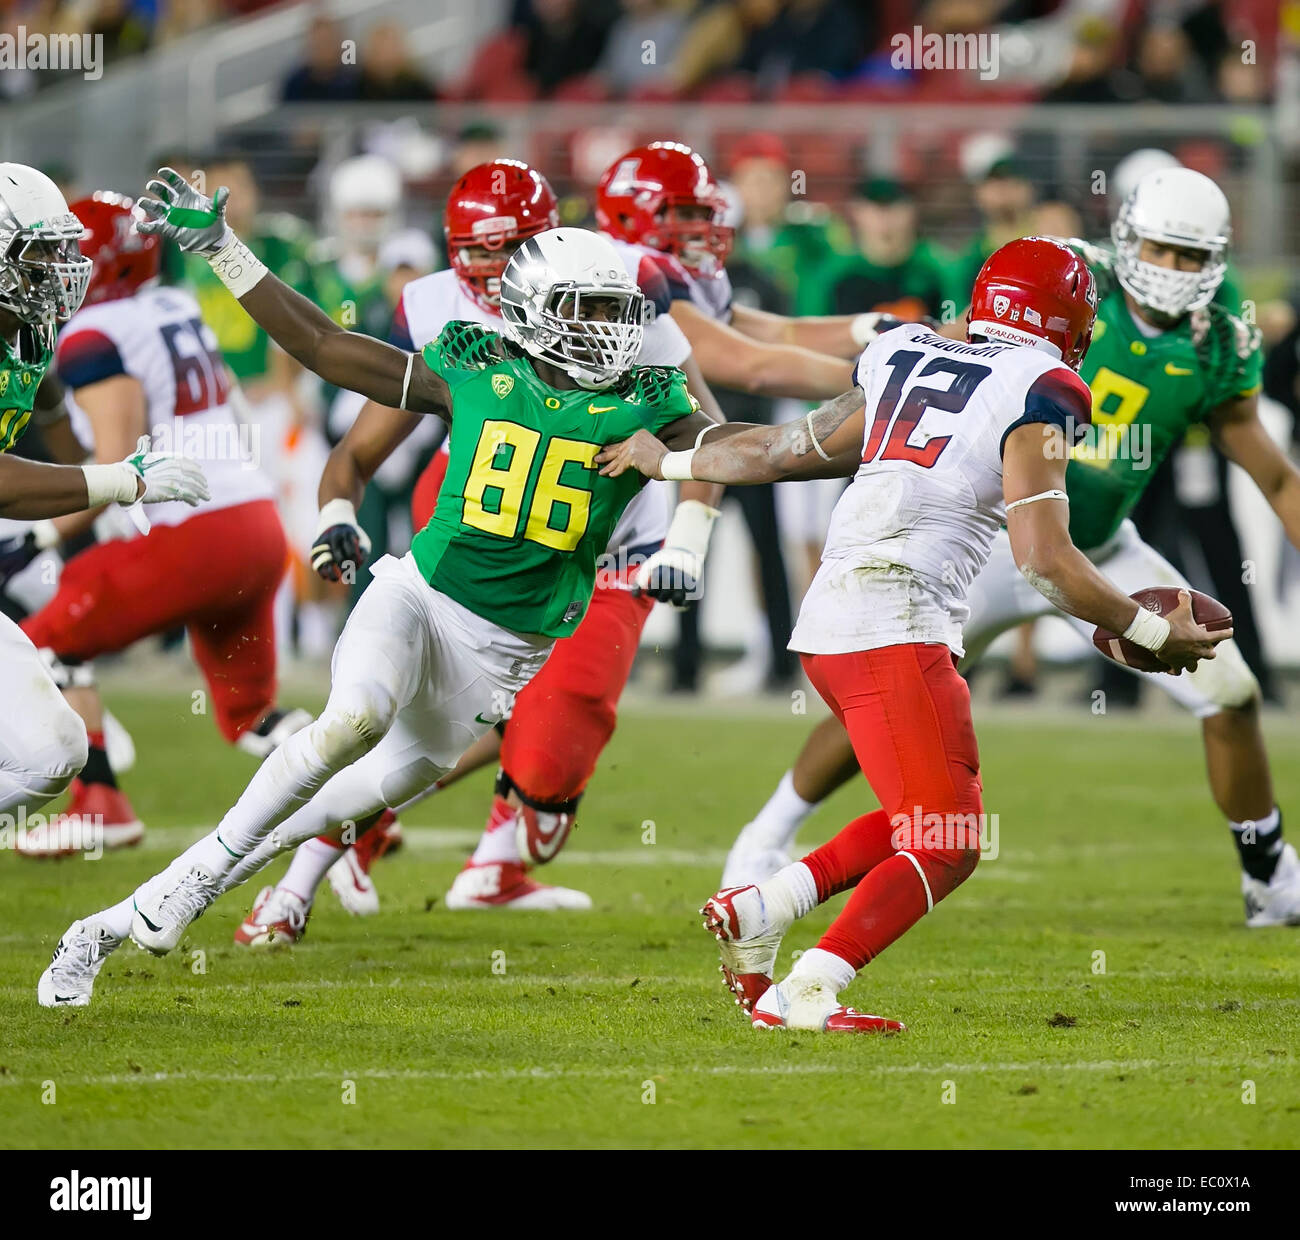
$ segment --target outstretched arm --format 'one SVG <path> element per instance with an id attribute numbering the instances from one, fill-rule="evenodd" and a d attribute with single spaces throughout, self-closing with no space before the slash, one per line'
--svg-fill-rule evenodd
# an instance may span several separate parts
<path id="1" fill-rule="evenodd" d="M 366 396 L 381 404 L 450 419 L 450 397 L 446 383 L 425 365 L 422 358 L 371 337 L 345 330 L 314 304 L 275 277 L 230 230 L 223 215 L 228 192 L 223 186 L 211 200 L 194 189 L 177 172 L 163 167 L 147 187 L 153 198 L 142 198 L 137 206 L 146 218 L 137 222 L 139 231 L 173 240 L 185 251 L 204 255 L 217 275 L 255 321 L 260 324 L 284 351 L 328 382 Z"/>
<path id="2" fill-rule="evenodd" d="M 856 472 L 860 459 L 863 432 L 864 398 L 856 386 L 798 420 L 773 427 L 733 423 L 707 432 L 707 442 L 692 447 L 690 419 L 683 419 L 665 428 L 663 443 L 645 430 L 620 444 L 605 448 L 597 458 L 603 475 L 617 476 L 631 467 L 651 478 L 694 479 L 727 484 L 755 484 L 790 478 L 846 477 Z"/>

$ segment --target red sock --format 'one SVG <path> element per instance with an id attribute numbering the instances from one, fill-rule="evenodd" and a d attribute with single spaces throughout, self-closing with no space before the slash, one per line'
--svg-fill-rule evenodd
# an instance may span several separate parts
<path id="1" fill-rule="evenodd" d="M 895 855 L 875 866 L 859 883 L 842 911 L 817 944 L 818 948 L 831 952 L 860 969 L 915 924 L 927 911 L 927 893 L 909 856 Z"/>
<path id="2" fill-rule="evenodd" d="M 803 863 L 809 867 L 816 881 L 819 902 L 824 902 L 834 895 L 857 886 L 863 876 L 895 853 L 890 819 L 884 810 L 877 810 L 852 821 L 828 842 L 803 858 Z"/>

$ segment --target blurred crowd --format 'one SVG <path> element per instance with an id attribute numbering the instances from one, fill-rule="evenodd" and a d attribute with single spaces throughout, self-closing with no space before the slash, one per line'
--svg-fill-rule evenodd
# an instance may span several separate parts
<path id="1" fill-rule="evenodd" d="M 838 97 L 866 100 L 1036 100 L 1073 103 L 1260 103 L 1272 98 L 1279 39 L 1279 0 L 510 0 L 507 24 L 467 56 L 463 68 L 439 82 L 410 53 L 399 26 L 380 22 L 362 36 L 354 64 L 341 55 L 345 31 L 322 10 L 312 24 L 298 63 L 281 84 L 285 101 L 558 100 L 747 100 L 813 101 Z M 161 45 L 225 18 L 243 16 L 271 6 L 276 0 L 0 0 L 0 30 L 103 35 L 106 62 Z M 917 27 L 926 35 L 994 36 L 998 46 L 994 73 L 951 63 L 917 65 L 901 58 L 893 40 Z M 24 91 L 57 80 L 54 75 L 28 74 Z"/>
<path id="2" fill-rule="evenodd" d="M 588 99 L 813 100 L 838 96 L 865 99 L 1035 98 L 1064 102 L 1257 102 L 1269 97 L 1277 42 L 1277 5 L 1269 0 L 900 0 L 512 0 L 510 25 L 480 49 L 464 80 L 449 86 L 462 97 Z M 895 36 L 918 25 L 927 35 L 996 35 L 1000 48 L 994 74 L 950 64 L 918 66 L 896 54 Z M 1259 55 L 1248 69 L 1243 66 L 1241 40 L 1253 40 Z"/>

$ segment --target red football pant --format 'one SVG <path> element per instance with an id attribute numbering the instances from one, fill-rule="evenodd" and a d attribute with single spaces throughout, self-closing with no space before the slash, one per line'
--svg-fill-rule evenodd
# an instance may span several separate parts
<path id="1" fill-rule="evenodd" d="M 968 687 L 957 671 L 951 650 L 939 644 L 908 644 L 846 654 L 801 656 L 807 676 L 849 733 L 858 761 L 883 808 L 850 822 L 836 837 L 803 859 L 816 880 L 819 901 L 854 887 L 847 904 L 817 945 L 861 969 L 971 874 L 978 860 L 982 793 Z"/>
<path id="2" fill-rule="evenodd" d="M 253 725 L 275 704 L 276 656 L 273 599 L 286 568 L 287 544 L 276 506 L 272 500 L 260 500 L 194 516 L 177 526 L 155 526 L 147 536 L 99 544 L 73 557 L 64 567 L 56 597 L 20 626 L 38 648 L 51 648 L 60 659 L 86 660 L 124 649 L 139 639 L 185 625 L 194 654 L 209 687 L 218 728 L 229 742 Z"/>
<path id="3" fill-rule="evenodd" d="M 517 696 L 502 742 L 501 765 L 510 781 L 528 801 L 543 805 L 561 805 L 574 800 L 582 793 L 616 725 L 617 705 L 632 668 L 643 628 L 654 602 L 611 584 L 597 587 L 586 615 L 573 636 L 557 641 L 542 669 Z"/>

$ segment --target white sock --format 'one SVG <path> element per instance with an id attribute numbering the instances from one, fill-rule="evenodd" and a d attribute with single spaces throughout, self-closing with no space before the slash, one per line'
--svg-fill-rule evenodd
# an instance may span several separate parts
<path id="1" fill-rule="evenodd" d="M 837 995 L 851 983 L 856 975 L 856 969 L 841 957 L 819 948 L 814 948 L 804 952 L 794 964 L 785 982 L 803 982 L 818 981 L 827 986 Z"/>
<path id="2" fill-rule="evenodd" d="M 112 906 L 93 915 L 93 920 L 106 927 L 113 936 L 120 940 L 124 940 L 128 936 L 134 911 L 134 894 Z"/>
<path id="3" fill-rule="evenodd" d="M 488 822 L 471 858 L 473 864 L 479 865 L 521 862 L 516 821 L 518 812 L 514 807 L 509 807 L 508 817 L 501 807 L 502 803 L 494 797 L 491 814 Z"/>
<path id="4" fill-rule="evenodd" d="M 313 902 L 315 891 L 329 869 L 342 855 L 344 850 L 342 845 L 312 837 L 301 844 L 295 852 L 288 870 L 277 886 L 277 889 L 286 889 L 309 905 Z"/>
<path id="5" fill-rule="evenodd" d="M 806 801 L 794 788 L 792 771 L 787 771 L 770 798 L 754 818 L 742 831 L 736 845 L 743 843 L 746 851 L 788 850 L 805 820 L 817 807 L 817 803 Z"/>
<path id="6" fill-rule="evenodd" d="M 195 860 L 217 875 L 226 877 L 242 857 L 254 851 L 273 830 L 310 801 L 333 773 L 317 747 L 316 734 L 322 723 L 320 719 L 287 739 L 263 762 L 236 803 L 223 818 L 217 829 L 190 850 Z"/>
<path id="7" fill-rule="evenodd" d="M 807 866 L 802 862 L 796 862 L 784 868 L 771 878 L 758 885 L 758 891 L 768 911 L 768 923 L 772 925 L 787 925 L 809 913 L 818 903 L 815 879 Z"/>

